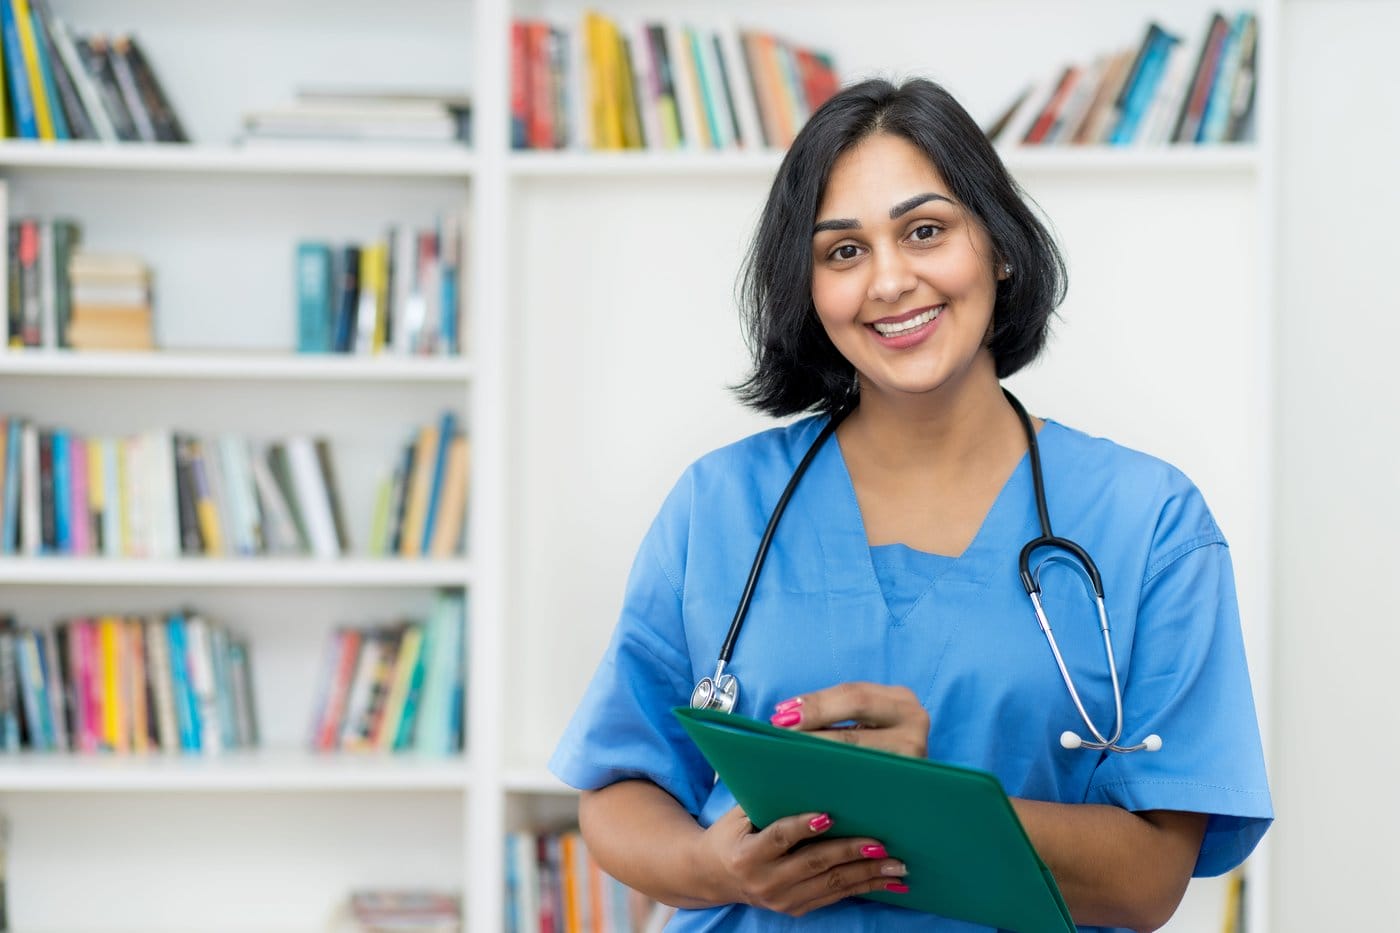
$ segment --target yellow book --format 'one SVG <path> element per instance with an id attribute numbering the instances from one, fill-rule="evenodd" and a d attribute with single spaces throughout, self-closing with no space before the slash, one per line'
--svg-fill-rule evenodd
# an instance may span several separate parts
<path id="1" fill-rule="evenodd" d="M 625 148 L 622 113 L 619 105 L 618 56 L 619 39 L 614 25 L 607 19 L 596 13 L 588 13 L 585 20 L 591 89 L 595 144 L 598 149 L 615 150 Z"/>
<path id="2" fill-rule="evenodd" d="M 207 460 L 204 444 L 197 440 L 190 440 L 191 452 L 194 462 L 195 483 L 194 500 L 196 518 L 206 554 L 210 556 L 222 556 L 225 552 L 223 534 L 218 508 L 209 486 Z"/>
<path id="3" fill-rule="evenodd" d="M 88 499 L 90 514 L 89 520 L 98 528 L 102 527 L 101 518 L 106 507 L 106 477 L 102 441 L 97 438 L 86 439 L 87 449 L 88 481 Z M 98 554 L 104 553 L 102 545 L 95 541 L 93 551 Z"/>
<path id="4" fill-rule="evenodd" d="M 101 673 L 102 719 L 102 744 L 109 749 L 120 752 L 126 751 L 126 712 L 123 656 L 124 650 L 123 623 L 119 618 L 107 616 L 101 618 L 98 624 Z"/>
<path id="5" fill-rule="evenodd" d="M 641 50 L 633 49 L 629 55 L 629 46 L 615 24 L 611 30 L 612 34 L 617 72 L 616 77 L 618 108 L 622 123 L 624 148 L 644 148 L 645 144 L 637 102 L 636 89 L 633 82 L 634 62 Z"/>
<path id="6" fill-rule="evenodd" d="M 400 542 L 400 555 L 405 556 L 419 556 L 422 551 L 422 538 L 427 516 L 427 509 L 430 497 L 440 432 L 438 424 L 428 424 L 420 430 L 414 453 L 412 474 L 407 492 L 408 499 Z"/>
<path id="7" fill-rule="evenodd" d="M 11 135 L 8 123 L 9 110 L 8 101 L 4 99 L 5 95 L 0 94 L 0 138 L 6 138 Z M 5 64 L 3 42 L 0 42 L 0 84 L 9 79 Z"/>
<path id="8" fill-rule="evenodd" d="M 377 353 L 383 350 L 387 341 L 388 322 L 389 282 L 389 249 L 387 243 L 380 243 L 375 246 L 374 257 L 375 274 L 374 285 L 376 308 L 375 326 L 373 336 L 373 351 Z"/>
<path id="9" fill-rule="evenodd" d="M 34 23 L 28 0 L 10 0 L 23 54 L 25 67 L 34 107 L 39 136 L 42 140 L 52 140 L 56 138 L 50 102 L 47 97 L 46 88 L 39 62 L 39 51 L 34 29 Z M 57 106 L 56 100 L 52 105 Z"/>
<path id="10" fill-rule="evenodd" d="M 421 650 L 423 638 L 422 626 L 414 624 L 404 630 L 391 679 L 390 690 L 372 742 L 375 748 L 381 751 L 392 751 L 398 733 L 413 675 Z"/>

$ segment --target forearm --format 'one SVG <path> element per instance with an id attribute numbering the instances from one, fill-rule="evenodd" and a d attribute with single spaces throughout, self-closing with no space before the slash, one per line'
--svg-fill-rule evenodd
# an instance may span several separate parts
<path id="1" fill-rule="evenodd" d="M 667 905 L 686 908 L 702 908 L 732 902 L 734 898 L 723 895 L 714 876 L 701 863 L 698 843 L 703 831 L 696 821 L 674 798 L 650 781 L 634 780 L 621 782 L 596 791 L 585 792 L 580 799 L 580 827 L 592 855 L 606 872 L 625 884 Z"/>
<path id="2" fill-rule="evenodd" d="M 1160 811 L 1140 815 L 1107 805 L 1049 803 L 1015 798 L 1012 803 L 1038 853 L 1054 875 L 1072 915 L 1077 924 L 1127 927 L 1139 931 L 1157 929 L 1169 919 L 1180 901 L 1190 877 L 1207 818 L 1201 815 Z"/>

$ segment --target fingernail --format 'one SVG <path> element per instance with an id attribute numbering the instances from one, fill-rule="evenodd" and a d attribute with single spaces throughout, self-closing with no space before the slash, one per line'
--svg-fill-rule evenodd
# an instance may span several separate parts
<path id="1" fill-rule="evenodd" d="M 901 883 L 891 882 L 884 886 L 885 890 L 894 893 L 907 893 L 910 888 L 906 885 Z"/>
<path id="2" fill-rule="evenodd" d="M 888 876 L 903 876 L 907 875 L 907 867 L 902 863 L 890 863 L 881 867 L 881 874 Z"/>
<path id="3" fill-rule="evenodd" d="M 786 727 L 797 725 L 801 720 L 802 716 L 799 710 L 796 709 L 777 713 L 770 718 L 770 722 L 775 726 Z"/>
<path id="4" fill-rule="evenodd" d="M 801 696 L 783 701 L 777 704 L 775 708 L 778 713 L 782 713 L 789 712 L 801 706 L 803 702 Z"/>
<path id="5" fill-rule="evenodd" d="M 879 844 L 864 845 L 859 850 L 861 855 L 867 858 L 876 859 L 887 857 L 887 852 L 884 846 Z"/>
<path id="6" fill-rule="evenodd" d="M 814 832 L 820 832 L 828 828 L 832 825 L 832 821 L 828 814 L 823 813 L 809 821 L 809 827 Z"/>

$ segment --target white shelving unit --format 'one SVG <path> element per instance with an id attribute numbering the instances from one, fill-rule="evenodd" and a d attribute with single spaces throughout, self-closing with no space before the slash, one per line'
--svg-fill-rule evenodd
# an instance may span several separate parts
<path id="1" fill-rule="evenodd" d="M 510 18 L 541 15 L 573 23 L 585 6 L 574 0 L 410 0 L 400 3 L 253 0 L 226 7 L 147 0 L 50 0 L 79 29 L 135 29 L 197 142 L 190 147 L 0 144 L 11 212 L 77 216 L 91 245 L 143 253 L 157 268 L 159 354 L 0 353 L 4 411 L 87 430 L 136 430 L 161 424 L 251 433 L 320 432 L 332 437 L 355 540 L 364 540 L 371 490 L 407 427 L 454 406 L 473 438 L 469 546 L 465 560 L 0 560 L 5 605 L 26 625 L 79 611 L 152 611 L 190 603 L 250 634 L 266 749 L 212 760 L 24 756 L 0 760 L 0 806 L 12 821 L 7 880 L 12 923 L 22 930 L 323 929 L 353 886 L 435 886 L 463 890 L 468 931 L 503 929 L 501 839 L 505 829 L 567 818 L 575 799 L 543 765 L 606 641 L 636 542 L 684 463 L 765 423 L 739 410 L 724 388 L 742 376 L 744 358 L 732 305 L 732 278 L 780 156 L 772 153 L 515 153 L 507 138 Z M 1071 263 L 1071 298 L 1049 359 L 1016 383 L 1035 410 L 1176 460 L 1202 485 L 1233 543 L 1262 718 L 1267 724 L 1268 586 L 1267 460 L 1275 89 L 1278 0 L 1262 0 L 1260 142 L 1221 148 L 1007 151 L 1007 163 L 1058 226 Z M 930 73 L 985 118 L 1042 71 L 1134 40 L 1148 17 L 1193 34 L 1209 2 L 873 0 L 854 21 L 845 3 L 618 2 L 599 7 L 616 15 L 752 24 L 834 52 L 844 75 Z M 467 756 L 445 761 L 316 755 L 300 751 L 323 637 L 332 625 L 423 612 L 439 586 L 469 591 Z M 291 251 L 297 238 L 371 239 L 389 222 L 424 224 L 445 209 L 466 212 L 466 357 L 406 360 L 294 356 Z M 473 151 L 232 146 L 239 110 L 277 103 L 301 83 L 470 87 L 474 98 Z M 1195 885 L 1174 932 L 1217 928 L 1218 887 Z M 1250 922 L 1267 931 L 1267 848 L 1253 859 Z M 86 896 L 72 899 L 76 871 Z"/>

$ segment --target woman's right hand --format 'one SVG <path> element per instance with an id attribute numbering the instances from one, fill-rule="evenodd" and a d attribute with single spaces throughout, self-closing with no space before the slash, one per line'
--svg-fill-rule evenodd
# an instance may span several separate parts
<path id="1" fill-rule="evenodd" d="M 909 889 L 901 881 L 907 870 L 900 861 L 888 857 L 879 841 L 868 838 L 820 839 L 833 825 L 827 814 L 811 813 L 783 818 L 758 831 L 740 808 L 735 806 L 699 836 L 700 855 L 707 873 L 728 902 L 739 902 L 797 917 L 850 896 L 881 890 L 902 893 Z"/>

